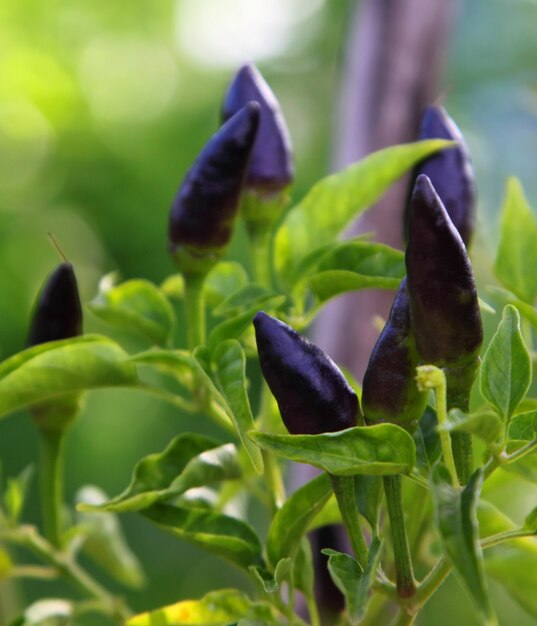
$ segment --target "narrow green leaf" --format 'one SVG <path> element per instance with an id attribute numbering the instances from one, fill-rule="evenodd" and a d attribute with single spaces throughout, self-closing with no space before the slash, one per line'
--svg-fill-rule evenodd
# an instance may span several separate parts
<path id="1" fill-rule="evenodd" d="M 200 546 L 212 553 L 224 558 L 241 567 L 247 569 L 252 565 L 261 564 L 261 545 L 253 528 L 244 521 L 214 512 L 198 509 L 189 509 L 173 506 L 158 504 L 144 510 L 143 514 L 165 530 L 180 538 Z"/>
<path id="2" fill-rule="evenodd" d="M 290 210 L 277 233 L 275 243 L 275 256 L 277 269 L 284 282 L 292 278 L 295 269 L 304 257 L 316 249 L 330 242 L 343 231 L 353 218 L 376 201 L 392 183 L 419 161 L 436 151 L 446 147 L 449 143 L 442 140 L 431 140 L 410 144 L 395 146 L 378 151 L 338 173 L 327 177 L 316 183 L 300 203 Z"/>
<path id="3" fill-rule="evenodd" d="M 263 471 L 263 462 L 262 455 L 258 447 L 247 437 L 246 432 L 254 427 L 254 422 L 247 391 L 247 382 L 245 369 L 246 365 L 246 358 L 239 342 L 235 340 L 229 340 L 217 347 L 214 356 L 217 380 L 231 410 L 231 416 L 240 439 L 256 472 L 262 475 Z"/>
<path id="4" fill-rule="evenodd" d="M 113 513 L 108 513 L 79 512 L 76 517 L 84 539 L 82 550 L 84 554 L 121 584 L 134 588 L 140 588 L 145 582 L 145 577 L 140 563 L 127 544 L 120 525 L 118 517 Z M 106 503 L 107 495 L 96 486 L 87 485 L 79 490 L 76 496 L 76 502 L 96 506 Z"/>
<path id="5" fill-rule="evenodd" d="M 258 308 L 260 309 L 273 299 L 274 297 L 279 295 L 274 291 L 255 283 L 251 283 L 246 285 L 230 295 L 217 307 L 212 312 L 214 316 L 232 317 L 240 314 L 246 309 Z"/>
<path id="6" fill-rule="evenodd" d="M 250 571 L 266 593 L 275 593 L 288 575 L 291 570 L 292 559 L 288 557 L 279 561 L 276 566 L 273 574 L 262 566 L 250 566 Z"/>
<path id="7" fill-rule="evenodd" d="M 310 262 L 307 271 L 303 271 L 296 277 L 297 281 L 294 290 L 298 297 L 302 292 L 306 296 L 310 290 L 320 303 L 346 291 L 368 288 L 384 288 L 388 289 L 397 288 L 405 273 L 404 254 L 400 251 L 383 244 L 376 243 L 359 240 L 352 240 L 333 245 Z"/>
<path id="8" fill-rule="evenodd" d="M 240 477 L 240 467 L 237 460 L 235 446 L 231 444 L 220 445 L 216 440 L 200 435 L 187 433 L 176 436 L 163 452 L 149 455 L 144 458 L 136 465 L 131 482 L 124 492 L 112 499 L 97 505 L 79 504 L 79 511 L 111 511 L 115 512 L 136 511 L 148 508 L 156 503 L 168 500 L 183 493 L 189 489 Z"/>
<path id="9" fill-rule="evenodd" d="M 220 344 L 229 339 L 239 339 L 244 332 L 252 326 L 252 321 L 255 315 L 260 310 L 255 306 L 236 316 L 221 323 L 214 328 L 209 335 L 207 345 L 212 353 Z M 269 310 L 275 310 L 286 300 L 285 296 L 274 296 L 269 302 L 265 302 L 265 308 Z"/>
<path id="10" fill-rule="evenodd" d="M 175 326 L 175 313 L 170 303 L 157 286 L 146 280 L 137 279 L 127 281 L 119 285 L 101 291 L 88 307 L 96 316 L 115 326 L 140 333 L 156 345 L 164 345 L 168 343 Z"/>
<path id="11" fill-rule="evenodd" d="M 496 413 L 491 411 L 481 411 L 469 414 L 465 413 L 459 409 L 454 409 L 449 412 L 448 420 L 442 425 L 438 426 L 438 431 L 455 432 L 465 432 L 475 435 L 481 439 L 487 444 L 491 444 L 497 441 L 503 432 L 503 423 Z"/>
<path id="12" fill-rule="evenodd" d="M 262 448 L 288 459 L 313 465 L 335 475 L 350 476 L 357 474 L 384 475 L 409 472 L 415 464 L 415 444 L 409 433 L 396 425 L 388 424 L 380 424 L 372 426 L 352 428 L 342 431 L 317 435 L 275 435 L 253 431 L 249 433 L 250 438 Z"/>
<path id="13" fill-rule="evenodd" d="M 149 612 L 137 615 L 131 618 L 126 622 L 126 626 L 227 626 L 235 623 L 248 614 L 250 607 L 250 600 L 243 592 L 233 589 L 225 589 L 211 592 L 199 600 L 186 600 Z"/>
<path id="14" fill-rule="evenodd" d="M 293 557 L 299 547 L 301 539 L 308 529 L 313 519 L 323 508 L 332 492 L 331 483 L 327 474 L 322 474 L 301 487 L 291 495 L 277 512 L 273 519 L 268 532 L 266 551 L 269 562 L 274 566 L 284 557 Z"/>
<path id="15" fill-rule="evenodd" d="M 209 307 L 214 308 L 218 306 L 232 294 L 249 283 L 249 279 L 245 270 L 241 264 L 233 261 L 222 261 L 217 264 L 209 273 L 204 283 L 203 291 L 206 302 Z"/>
<path id="16" fill-rule="evenodd" d="M 106 338 L 98 336 L 87 335 L 80 337 L 37 345 L 13 356 L 0 364 L 0 415 L 4 415 L 13 411 L 76 392 L 95 388 L 136 385 L 138 381 L 135 366 L 128 361 L 128 355 L 117 344 Z"/>
<path id="17" fill-rule="evenodd" d="M 500 242 L 494 267 L 495 274 L 501 282 L 521 299 L 527 303 L 532 304 L 537 294 L 537 275 L 533 268 L 537 265 L 537 249 L 535 245 L 537 238 L 537 218 L 533 213 L 524 194 L 521 184 L 516 178 L 509 178 L 507 185 L 506 195 L 502 211 L 500 237 Z"/>
<path id="18" fill-rule="evenodd" d="M 378 538 L 374 538 L 370 546 L 366 568 L 364 573 L 355 559 L 346 554 L 329 549 L 324 549 L 323 553 L 329 555 L 328 568 L 332 579 L 345 598 L 345 602 L 347 618 L 351 625 L 357 626 L 365 614 L 371 589 L 375 580 L 376 572 L 380 562 L 382 544 Z"/>
<path id="19" fill-rule="evenodd" d="M 532 410 L 514 416 L 509 424 L 508 435 L 508 440 L 531 441 L 537 437 L 537 410 Z"/>
<path id="20" fill-rule="evenodd" d="M 504 309 L 501 322 L 486 351 L 480 371 L 480 381 L 481 393 L 485 398 L 498 412 L 503 419 L 508 421 L 518 405 L 524 398 L 530 385 L 532 372 L 531 367 L 531 359 L 522 336 L 520 326 L 520 317 L 516 308 L 508 304 Z"/>
<path id="21" fill-rule="evenodd" d="M 14 527 L 18 524 L 20 517 L 28 495 L 28 491 L 35 472 L 35 466 L 31 465 L 23 469 L 17 477 L 8 479 L 4 495 L 4 500 L 6 512 L 9 520 Z"/>
<path id="22" fill-rule="evenodd" d="M 445 466 L 438 464 L 434 469 L 432 475 L 432 489 L 436 523 L 446 551 L 470 595 L 483 624 L 489 625 L 498 624 L 489 599 L 483 568 L 483 557 L 479 542 L 479 534 L 476 510 L 483 479 L 482 469 L 476 471 L 462 491 L 453 488 L 450 475 Z"/>

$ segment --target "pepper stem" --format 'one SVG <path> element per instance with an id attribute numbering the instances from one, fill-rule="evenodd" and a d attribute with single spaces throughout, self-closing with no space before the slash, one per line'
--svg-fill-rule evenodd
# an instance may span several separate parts
<path id="1" fill-rule="evenodd" d="M 366 567 L 368 558 L 368 549 L 362 534 L 359 519 L 359 513 L 356 500 L 355 482 L 353 476 L 338 476 L 329 474 L 332 484 L 333 491 L 342 517 L 343 522 L 350 540 L 355 557 L 364 572 Z"/>
<path id="2" fill-rule="evenodd" d="M 184 301 L 187 329 L 187 346 L 191 350 L 205 343 L 206 328 L 205 311 L 205 306 L 203 292 L 203 285 L 207 274 L 184 274 L 185 286 Z"/>
<path id="3" fill-rule="evenodd" d="M 395 565 L 396 575 L 396 583 L 398 595 L 402 598 L 408 598 L 413 596 L 416 592 L 416 587 L 413 570 L 402 502 L 402 481 L 400 475 L 391 475 L 383 477 L 384 487 L 391 530 Z"/>
<path id="4" fill-rule="evenodd" d="M 61 548 L 62 538 L 62 530 L 61 517 L 63 486 L 63 454 L 64 430 L 51 430 L 39 429 L 40 451 L 40 487 L 42 519 L 44 534 L 50 543 L 57 548 Z"/>

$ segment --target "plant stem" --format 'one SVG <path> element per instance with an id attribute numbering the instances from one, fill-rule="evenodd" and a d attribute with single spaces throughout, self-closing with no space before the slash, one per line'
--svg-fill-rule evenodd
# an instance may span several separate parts
<path id="1" fill-rule="evenodd" d="M 409 612 L 405 607 L 401 607 L 399 615 L 394 624 L 394 626 L 409 626 L 413 624 L 418 614 Z"/>
<path id="2" fill-rule="evenodd" d="M 459 473 L 457 469 L 452 447 L 454 441 L 446 431 L 439 429 L 439 435 L 444 461 L 451 477 L 452 483 L 455 488 L 459 488 Z M 443 383 L 435 388 L 436 405 L 437 421 L 439 426 L 445 425 L 447 421 L 446 381 L 444 376 Z M 459 433 L 453 433 L 458 435 Z"/>
<path id="3" fill-rule="evenodd" d="M 470 393 L 479 365 L 479 358 L 472 363 L 458 368 L 446 368 L 445 372 L 447 385 L 447 411 L 457 408 L 468 414 L 469 408 Z M 454 459 L 460 484 L 465 486 L 473 472 L 473 452 L 471 434 L 462 432 L 451 433 L 452 446 Z"/>
<path id="4" fill-rule="evenodd" d="M 203 294 L 203 285 L 207 274 L 184 274 L 185 286 L 184 301 L 187 330 L 187 345 L 190 350 L 205 343 L 206 329 L 205 310 L 205 306 Z"/>
<path id="5" fill-rule="evenodd" d="M 392 537 L 396 575 L 396 583 L 398 594 L 401 598 L 408 598 L 413 596 L 416 592 L 416 588 L 406 528 L 404 513 L 402 502 L 402 481 L 400 475 L 390 475 L 383 478 Z"/>
<path id="6" fill-rule="evenodd" d="M 365 570 L 368 558 L 368 549 L 362 534 L 360 525 L 358 507 L 357 507 L 354 477 L 342 476 L 337 476 L 329 474 L 332 484 L 333 489 L 342 518 L 345 527 L 356 559 L 362 568 L 362 570 Z"/>
<path id="7" fill-rule="evenodd" d="M 131 614 L 130 610 L 117 598 L 113 596 L 74 561 L 71 555 L 58 551 L 55 546 L 40 535 L 33 526 L 21 526 L 6 533 L 1 537 L 9 542 L 23 546 L 35 554 L 42 560 L 55 568 L 73 584 L 89 597 L 96 600 L 101 604 L 108 614 L 121 623 Z"/>
<path id="8" fill-rule="evenodd" d="M 516 530 L 506 531 L 492 535 L 482 539 L 480 543 L 482 548 L 485 549 L 499 545 L 510 540 L 528 537 L 534 537 L 537 533 L 531 529 L 518 529 Z"/>
<path id="9" fill-rule="evenodd" d="M 271 268 L 272 264 L 272 231 L 264 229 L 249 229 L 249 237 L 251 256 L 253 268 L 253 272 L 255 281 L 264 287 L 268 288 L 272 288 L 272 272 Z"/>
<path id="10" fill-rule="evenodd" d="M 62 538 L 62 528 L 61 519 L 63 488 L 63 454 L 64 430 L 51 430 L 39 429 L 40 451 L 40 493 L 43 529 L 45 537 L 57 548 L 61 548 Z"/>
<path id="11" fill-rule="evenodd" d="M 422 608 L 429 599 L 445 580 L 451 571 L 452 567 L 445 556 L 440 558 L 440 559 L 429 573 L 418 586 L 414 601 L 416 607 Z"/>

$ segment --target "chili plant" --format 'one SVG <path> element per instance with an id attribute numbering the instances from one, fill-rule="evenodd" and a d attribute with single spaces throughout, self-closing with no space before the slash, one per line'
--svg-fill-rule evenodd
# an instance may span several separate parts
<path id="1" fill-rule="evenodd" d="M 135 278 L 115 285 L 108 277 L 86 309 L 114 327 L 143 335 L 153 348 L 133 354 L 109 337 L 82 334 L 82 312 L 73 267 L 65 260 L 48 280 L 35 306 L 28 348 L 0 363 L 0 415 L 28 408 L 43 441 L 40 465 L 42 524 L 39 528 L 20 521 L 28 473 L 8 480 L 0 513 L 0 572 L 3 577 L 66 578 L 79 593 L 72 599 L 43 600 L 27 608 L 16 624 L 69 623 L 84 611 L 97 612 L 128 626 L 170 625 L 381 624 L 411 625 L 448 576 L 454 573 L 472 601 L 478 621 L 489 626 L 498 623 L 487 582 L 492 577 L 525 609 L 536 618 L 537 550 L 537 510 L 528 508 L 526 521 L 519 525 L 492 503 L 493 488 L 481 491 L 492 476 L 507 471 L 517 480 L 537 480 L 537 400 L 529 396 L 533 329 L 537 324 L 537 278 L 526 262 L 535 259 L 537 221 L 516 179 L 508 182 L 494 271 L 499 283 L 484 293 L 504 309 L 488 347 L 483 350 L 482 313 L 493 323 L 494 309 L 479 298 L 466 245 L 474 224 L 474 176 L 463 137 L 444 111 L 428 109 L 419 142 L 386 148 L 318 182 L 296 203 L 291 200 L 293 165 L 288 131 L 277 99 L 256 69 L 245 65 L 234 78 L 223 101 L 223 123 L 185 174 L 169 215 L 169 249 L 179 271 L 157 284 Z M 139 460 L 124 491 L 110 499 L 94 485 L 82 488 L 69 516 L 63 516 L 62 461 L 64 438 L 86 393 L 100 387 L 122 387 L 145 391 L 173 404 L 179 414 L 197 413 L 219 426 L 219 439 L 181 430 L 165 449 Z M 143 583 L 143 568 L 121 536 L 118 514 L 138 513 L 145 521 L 236 565 L 250 581 L 250 591 L 231 589 L 208 590 L 207 596 L 135 613 L 80 563 L 84 553 L 127 587 Z M 392 310 L 373 350 L 362 388 L 304 335 L 325 303 L 342 293 L 361 289 L 397 289 Z M 406 218 L 407 253 L 376 242 L 371 235 L 341 240 L 344 228 L 408 171 L 413 171 Z M 344 599 L 344 611 L 334 616 L 316 600 L 312 549 L 308 539 L 309 531 L 343 521 L 349 550 L 326 549 L 328 573 Z M 244 218 L 251 246 L 253 274 L 225 255 L 237 220 Z M 265 506 L 269 529 L 263 538 L 244 515 L 230 512 L 226 503 L 239 494 Z M 293 462 L 312 464 L 319 474 L 291 493 L 285 479 Z M 247 360 L 263 375 L 259 406 L 252 408 L 246 371 Z M 19 566 L 10 556 L 13 545 L 27 549 L 36 562 Z M 176 334 L 177 307 L 184 307 L 186 327 Z M 175 335 L 185 336 L 186 346 L 175 345 Z"/>

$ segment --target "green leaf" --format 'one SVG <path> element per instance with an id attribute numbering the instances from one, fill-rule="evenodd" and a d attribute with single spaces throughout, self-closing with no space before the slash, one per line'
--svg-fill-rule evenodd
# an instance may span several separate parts
<path id="1" fill-rule="evenodd" d="M 207 346 L 212 353 L 220 344 L 229 339 L 239 339 L 244 332 L 252 326 L 252 321 L 254 317 L 259 310 L 256 305 L 243 313 L 221 323 L 214 328 L 209 335 Z M 270 307 L 266 307 L 267 303 L 265 303 L 265 308 L 276 309 L 286 300 L 285 296 L 276 296 L 272 298 Z"/>
<path id="2" fill-rule="evenodd" d="M 145 582 L 145 577 L 140 563 L 126 542 L 117 516 L 110 512 L 103 513 L 79 512 L 77 516 L 78 525 L 81 529 L 84 540 L 82 548 L 83 553 L 121 584 L 134 588 L 140 588 Z M 106 502 L 108 496 L 96 486 L 88 485 L 81 488 L 76 495 L 77 503 L 98 506 Z"/>
<path id="3" fill-rule="evenodd" d="M 9 577 L 10 574 L 13 567 L 13 563 L 11 558 L 8 552 L 2 547 L 0 547 L 0 582 L 4 579 Z"/>
<path id="4" fill-rule="evenodd" d="M 427 406 L 418 426 L 413 435 L 416 444 L 417 458 L 417 466 L 429 474 L 431 468 L 441 455 L 441 447 L 438 432 L 438 425 L 435 411 L 429 406 Z"/>
<path id="5" fill-rule="evenodd" d="M 311 464 L 335 475 L 350 476 L 357 474 L 384 475 L 409 472 L 415 464 L 415 444 L 409 433 L 403 429 L 393 424 L 381 424 L 367 427 L 356 427 L 342 431 L 317 435 L 275 435 L 253 431 L 248 434 L 260 447 L 286 459 Z"/>
<path id="6" fill-rule="evenodd" d="M 432 489 L 436 523 L 446 551 L 456 570 L 473 600 L 477 612 L 481 618 L 483 624 L 492 625 L 497 623 L 489 598 L 483 568 L 483 558 L 479 540 L 476 510 L 483 479 L 482 469 L 476 471 L 462 491 L 453 488 L 450 475 L 445 466 L 438 464 L 432 471 Z"/>
<path id="7" fill-rule="evenodd" d="M 469 414 L 464 413 L 459 409 L 454 409 L 449 412 L 448 420 L 442 425 L 437 426 L 439 431 L 454 432 L 464 432 L 475 435 L 481 439 L 487 444 L 491 444 L 497 441 L 503 432 L 503 423 L 496 413 L 489 411 L 481 411 Z"/>
<path id="8" fill-rule="evenodd" d="M 288 557 L 293 557 L 299 547 L 300 542 L 303 536 L 307 531 L 313 519 L 323 508 L 332 492 L 331 482 L 326 474 L 322 474 L 301 487 L 291 495 L 277 512 L 273 519 L 268 532 L 266 551 L 269 562 L 274 566 L 282 559 Z"/>
<path id="9" fill-rule="evenodd" d="M 537 506 L 532 509 L 532 510 L 526 517 L 524 523 L 525 528 L 532 530 L 536 532 L 537 532 Z"/>
<path id="10" fill-rule="evenodd" d="M 251 566 L 249 569 L 261 586 L 264 591 L 269 594 L 274 593 L 279 589 L 281 584 L 291 571 L 292 559 L 288 557 L 279 561 L 276 566 L 273 574 L 266 569 L 260 566 Z"/>
<path id="11" fill-rule="evenodd" d="M 537 238 L 537 220 L 528 203 L 520 182 L 515 178 L 509 178 L 507 185 L 506 195 L 502 211 L 500 237 L 500 242 L 494 267 L 495 274 L 501 282 L 521 299 L 527 303 L 532 304 L 537 294 L 537 275 L 533 268 L 537 265 L 537 249 L 535 245 Z"/>
<path id="12" fill-rule="evenodd" d="M 175 316 L 173 308 L 168 300 L 157 286 L 146 280 L 137 279 L 127 281 L 119 285 L 101 291 L 87 307 L 98 317 L 115 326 L 140 333 L 153 343 L 157 345 L 164 345 L 169 342 L 175 326 Z"/>
<path id="13" fill-rule="evenodd" d="M 37 345 L 13 356 L 0 364 L 0 416 L 19 409 L 80 391 L 96 388 L 120 386 L 135 386 L 138 381 L 135 366 L 129 362 L 127 353 L 115 343 L 105 337 L 88 335 L 80 337 Z"/>
<path id="14" fill-rule="evenodd" d="M 144 510 L 143 514 L 164 529 L 180 538 L 200 546 L 212 553 L 224 558 L 241 567 L 247 569 L 252 565 L 261 564 L 261 546 L 258 538 L 253 528 L 245 522 L 238 519 L 217 513 L 200 509 L 190 509 L 162 504 L 158 504 Z"/>
<path id="15" fill-rule="evenodd" d="M 235 428 L 255 470 L 259 474 L 263 474 L 263 459 L 259 448 L 247 437 L 246 432 L 254 427 L 254 422 L 247 391 L 247 382 L 245 370 L 246 360 L 242 347 L 237 340 L 228 340 L 219 346 L 215 352 L 214 357 L 217 380 L 229 407 Z"/>
<path id="16" fill-rule="evenodd" d="M 8 479 L 4 496 L 4 502 L 8 518 L 11 524 L 15 526 L 18 524 L 21 514 L 27 498 L 28 492 L 35 470 L 34 466 L 30 465 L 20 472 L 17 477 Z"/>
<path id="17" fill-rule="evenodd" d="M 311 544 L 307 536 L 303 536 L 300 542 L 293 561 L 293 581 L 296 588 L 303 593 L 305 597 L 315 602 L 314 592 L 315 574 L 315 570 Z"/>
<path id="18" fill-rule="evenodd" d="M 295 288 L 298 292 L 310 290 L 320 303 L 346 291 L 368 288 L 391 289 L 397 288 L 405 273 L 404 254 L 400 251 L 383 244 L 354 240 L 349 242 L 344 242 L 332 247 L 323 255 L 318 258 L 315 264 L 311 263 L 308 273 L 301 273 Z"/>
<path id="19" fill-rule="evenodd" d="M 432 140 L 386 148 L 374 153 L 340 172 L 325 178 L 316 183 L 300 203 L 290 210 L 276 234 L 275 247 L 275 257 L 277 269 L 284 282 L 292 279 L 296 268 L 303 258 L 314 250 L 330 242 L 343 231 L 353 218 L 371 205 L 403 174 L 423 158 L 451 144 L 442 140 Z"/>
<path id="20" fill-rule="evenodd" d="M 138 365 L 151 367 L 164 374 L 172 376 L 185 387 L 189 389 L 192 388 L 193 378 L 193 372 L 195 368 L 194 360 L 189 352 L 182 350 L 173 350 L 153 349 L 135 355 L 130 358 L 131 363 Z"/>
<path id="21" fill-rule="evenodd" d="M 537 484 L 537 448 L 530 453 L 514 461 L 508 463 L 504 463 L 499 467 L 503 470 L 516 475 L 529 482 Z M 518 441 L 510 441 L 507 447 L 507 452 L 510 454 L 514 452 L 524 445 L 528 445 L 524 442 Z"/>
<path id="22" fill-rule="evenodd" d="M 251 602 L 243 592 L 233 589 L 223 589 L 225 590 L 214 591 L 209 593 L 199 600 L 186 600 L 149 612 L 137 615 L 131 618 L 126 622 L 126 626 L 227 626 L 235 623 L 247 615 L 250 609 Z"/>
<path id="23" fill-rule="evenodd" d="M 351 625 L 357 626 L 365 614 L 371 589 L 375 580 L 376 572 L 380 562 L 382 544 L 378 538 L 374 538 L 369 549 L 367 565 L 364 573 L 355 559 L 346 554 L 329 549 L 322 550 L 323 553 L 329 555 L 328 568 L 332 579 L 345 598 L 345 602 L 347 617 Z"/>
<path id="24" fill-rule="evenodd" d="M 532 410 L 514 416 L 509 424 L 508 435 L 508 440 L 531 441 L 537 437 L 537 410 Z"/>
<path id="25" fill-rule="evenodd" d="M 124 492 L 112 499 L 97 505 L 82 504 L 78 507 L 80 511 L 111 511 L 115 512 L 136 511 L 148 508 L 158 502 L 162 502 L 182 494 L 189 489 L 240 477 L 241 473 L 236 454 L 236 447 L 232 444 L 219 445 L 217 441 L 201 435 L 187 433 L 176 436 L 163 452 L 149 455 L 144 458 L 136 465 L 131 482 Z"/>
<path id="26" fill-rule="evenodd" d="M 256 308 L 261 309 L 279 295 L 274 291 L 260 285 L 254 283 L 246 285 L 230 295 L 217 307 L 212 312 L 214 316 L 232 317 L 240 314 L 246 309 Z"/>
<path id="27" fill-rule="evenodd" d="M 368 522 L 372 530 L 373 535 L 377 535 L 378 529 L 379 513 L 383 495 L 383 485 L 382 480 L 379 476 L 357 475 L 355 478 L 355 483 L 357 503 L 359 512 Z"/>
<path id="28" fill-rule="evenodd" d="M 524 398 L 530 385 L 532 372 L 531 367 L 531 359 L 522 337 L 520 326 L 520 317 L 516 308 L 508 304 L 504 309 L 501 322 L 486 351 L 480 371 L 480 381 L 481 393 L 485 398 L 498 412 L 503 419 L 508 421 L 518 405 Z"/>
<path id="29" fill-rule="evenodd" d="M 185 285 L 184 284 L 184 278 L 182 274 L 175 274 L 167 277 L 160 285 L 160 289 L 164 296 L 172 300 L 180 301 L 184 296 Z"/>
<path id="30" fill-rule="evenodd" d="M 233 261 L 224 261 L 218 263 L 209 273 L 204 281 L 203 292 L 207 305 L 212 308 L 216 307 L 226 300 L 229 296 L 248 284 L 249 280 L 247 273 L 241 264 Z"/>

